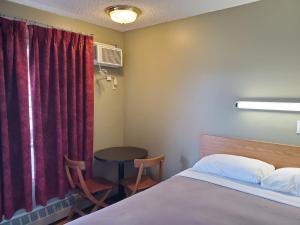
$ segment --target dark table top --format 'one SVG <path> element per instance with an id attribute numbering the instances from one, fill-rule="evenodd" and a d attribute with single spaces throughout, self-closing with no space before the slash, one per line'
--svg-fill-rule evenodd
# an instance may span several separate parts
<path id="1" fill-rule="evenodd" d="M 99 150 L 94 153 L 94 157 L 99 160 L 106 161 L 111 161 L 120 162 L 131 161 L 135 159 L 142 158 L 146 158 L 147 156 L 147 150 L 141 148 L 135 147 L 126 146 L 122 146 L 120 147 L 113 147 L 100 150 Z"/>

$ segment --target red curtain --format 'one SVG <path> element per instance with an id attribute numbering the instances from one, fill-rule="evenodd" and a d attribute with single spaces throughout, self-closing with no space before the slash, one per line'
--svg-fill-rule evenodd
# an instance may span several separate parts
<path id="1" fill-rule="evenodd" d="M 30 75 L 33 109 L 33 127 L 35 158 L 36 190 L 36 199 L 38 204 L 46 204 L 48 200 L 54 197 L 64 197 L 67 191 L 67 182 L 63 165 L 63 155 L 68 154 L 71 159 L 85 161 L 87 165 L 86 177 L 90 177 L 92 172 L 93 142 L 93 95 L 94 88 L 93 81 L 93 38 L 75 33 L 35 26 L 28 26 L 29 33 L 30 65 Z"/>
<path id="2" fill-rule="evenodd" d="M 30 146 L 29 111 L 28 106 L 28 74 L 26 44 L 26 27 L 25 23 L 17 21 L 11 21 L 0 17 L 0 151 L 0 222 L 3 214 L 6 218 L 10 218 L 16 210 L 24 208 L 28 210 L 32 209 L 32 184 L 31 169 Z"/>

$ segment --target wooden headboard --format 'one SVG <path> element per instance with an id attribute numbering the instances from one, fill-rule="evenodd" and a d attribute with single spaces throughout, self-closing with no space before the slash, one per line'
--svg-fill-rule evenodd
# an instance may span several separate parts
<path id="1" fill-rule="evenodd" d="M 233 138 L 222 137 L 206 135 L 201 135 L 201 148 L 200 153 L 201 157 L 212 154 L 230 154 L 248 157 L 257 159 L 273 164 L 276 168 L 287 167 L 300 167 L 300 146 L 295 146 L 256 141 Z"/>

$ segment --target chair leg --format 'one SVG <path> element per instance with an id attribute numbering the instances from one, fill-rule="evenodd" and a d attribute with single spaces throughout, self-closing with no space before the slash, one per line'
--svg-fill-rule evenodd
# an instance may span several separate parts
<path id="1" fill-rule="evenodd" d="M 106 207 L 107 205 L 105 202 L 105 201 L 109 195 L 111 193 L 112 189 L 110 189 L 106 191 L 100 200 L 100 202 L 102 206 L 102 207 Z"/>
<path id="2" fill-rule="evenodd" d="M 101 208 L 106 208 L 104 207 L 109 206 L 104 202 L 112 190 L 110 189 L 108 190 L 104 193 L 104 194 L 101 199 L 96 202 L 94 202 L 95 204 L 96 205 L 92 208 L 91 212 L 95 212 L 96 211 L 100 208 L 103 207 Z"/>
<path id="3" fill-rule="evenodd" d="M 127 188 L 124 188 L 124 190 L 126 197 L 129 197 L 129 192 Z"/>
<path id="4" fill-rule="evenodd" d="M 69 221 L 70 221 L 75 213 L 75 211 L 73 207 L 73 205 L 70 211 L 66 220 Z"/>
<path id="5" fill-rule="evenodd" d="M 83 211 L 79 209 L 80 205 L 83 201 L 84 199 L 81 197 L 78 198 L 80 199 L 77 199 L 75 203 L 72 207 L 68 215 L 67 220 L 68 221 L 70 221 L 74 215 L 75 214 L 77 213 L 78 214 L 81 216 L 87 215 L 83 212 Z"/>
<path id="6" fill-rule="evenodd" d="M 90 212 L 91 213 L 92 213 L 96 211 L 100 208 L 98 205 L 95 205 Z"/>
<path id="7" fill-rule="evenodd" d="M 137 190 L 135 190 L 131 192 L 128 197 L 135 195 L 137 192 Z"/>

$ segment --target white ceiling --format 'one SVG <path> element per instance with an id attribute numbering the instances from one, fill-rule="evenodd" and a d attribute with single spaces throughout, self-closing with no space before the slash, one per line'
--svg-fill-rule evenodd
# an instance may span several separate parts
<path id="1" fill-rule="evenodd" d="M 205 13 L 224 9 L 257 1 L 258 0 L 8 0 L 10 1 L 47 11 L 60 15 L 79 19 L 88 22 L 120 31 L 126 31 L 139 28 L 174 20 L 193 16 Z M 141 9 L 142 13 L 135 23 L 123 25 L 112 22 L 109 17 L 105 14 L 104 9 L 110 5 L 125 4 L 135 6 Z"/>

